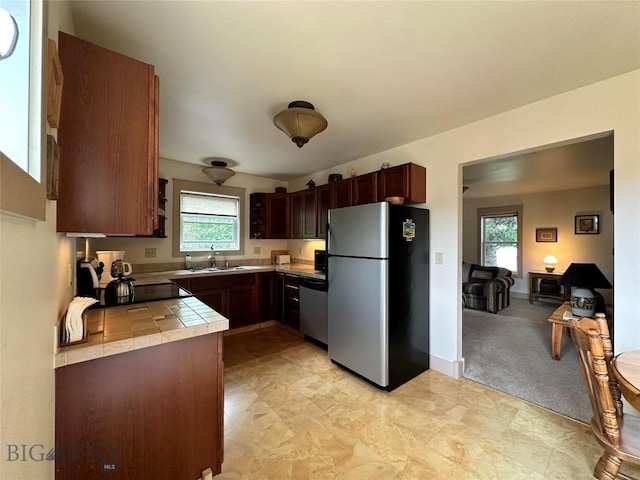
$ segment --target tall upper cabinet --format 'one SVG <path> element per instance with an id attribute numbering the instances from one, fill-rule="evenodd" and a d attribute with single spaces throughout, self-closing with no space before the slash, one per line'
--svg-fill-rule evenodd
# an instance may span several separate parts
<path id="1" fill-rule="evenodd" d="M 60 124 L 58 135 L 60 150 L 59 181 L 57 208 L 57 232 L 99 233 L 118 235 L 152 235 L 158 228 L 158 116 L 159 81 L 153 66 L 60 32 L 58 49 L 65 80 L 63 88 Z"/>

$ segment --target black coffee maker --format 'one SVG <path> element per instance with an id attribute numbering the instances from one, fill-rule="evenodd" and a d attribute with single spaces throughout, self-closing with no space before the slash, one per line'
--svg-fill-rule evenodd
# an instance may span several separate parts
<path id="1" fill-rule="evenodd" d="M 99 284 L 104 266 L 102 262 L 98 262 L 97 259 L 85 257 L 78 261 L 76 266 L 77 290 L 77 296 L 88 297 L 99 299 L 100 291 L 100 286 Z"/>

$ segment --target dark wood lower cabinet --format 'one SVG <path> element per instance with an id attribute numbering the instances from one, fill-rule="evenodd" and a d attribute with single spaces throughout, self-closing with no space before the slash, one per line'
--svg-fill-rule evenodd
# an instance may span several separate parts
<path id="1" fill-rule="evenodd" d="M 273 304 L 273 272 L 261 272 L 259 273 L 247 273 L 227 275 L 206 275 L 174 280 L 179 285 L 191 292 L 194 296 L 229 320 L 229 328 L 233 329 L 273 319 L 275 315 Z"/>
<path id="2" fill-rule="evenodd" d="M 220 474 L 223 457 L 223 388 L 222 332 L 177 341 L 58 368 L 55 372 L 55 480 L 90 480 L 95 479 L 134 480 L 151 479 L 160 480 L 197 479 L 207 467 Z"/>
<path id="3" fill-rule="evenodd" d="M 282 320 L 284 324 L 293 328 L 299 329 L 299 277 L 296 275 L 284 274 L 284 280 L 283 284 L 284 288 L 283 297 L 283 315 Z"/>
<path id="4" fill-rule="evenodd" d="M 255 304 L 256 286 L 252 285 L 234 287 L 229 289 L 228 294 L 228 316 L 230 329 L 246 326 L 253 324 L 256 317 Z"/>

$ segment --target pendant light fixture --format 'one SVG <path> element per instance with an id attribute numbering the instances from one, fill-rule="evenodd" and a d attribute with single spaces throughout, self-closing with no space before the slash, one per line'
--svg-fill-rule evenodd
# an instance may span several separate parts
<path id="1" fill-rule="evenodd" d="M 222 161 L 218 160 L 211 160 L 211 167 L 205 167 L 202 171 L 208 175 L 216 185 L 220 186 L 228 179 L 235 175 L 235 172 L 227 167 L 227 162 Z"/>
<path id="2" fill-rule="evenodd" d="M 289 103 L 288 108 L 282 111 L 275 116 L 273 120 L 275 126 L 289 136 L 294 143 L 300 148 L 309 141 L 312 137 L 326 129 L 328 124 L 326 119 L 319 113 L 315 111 L 313 104 L 305 101 L 296 101 Z"/>

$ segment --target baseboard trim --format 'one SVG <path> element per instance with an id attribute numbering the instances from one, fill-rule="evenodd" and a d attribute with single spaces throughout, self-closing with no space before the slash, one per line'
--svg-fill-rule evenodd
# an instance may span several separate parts
<path id="1" fill-rule="evenodd" d="M 457 361 L 452 362 L 432 355 L 430 357 L 430 369 L 434 370 L 454 378 L 457 379 L 461 378 L 463 376 L 464 368 L 464 359 Z"/>

